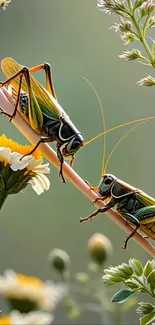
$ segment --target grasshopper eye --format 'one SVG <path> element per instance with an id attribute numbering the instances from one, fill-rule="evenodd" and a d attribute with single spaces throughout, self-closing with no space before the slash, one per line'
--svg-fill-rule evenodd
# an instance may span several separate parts
<path id="1" fill-rule="evenodd" d="M 105 185 L 108 185 L 112 183 L 113 179 L 109 176 L 107 178 L 106 177 L 104 181 Z"/>
<path id="2" fill-rule="evenodd" d="M 79 141 L 75 141 L 72 143 L 71 150 L 74 150 L 78 148 L 81 144 L 81 142 Z"/>

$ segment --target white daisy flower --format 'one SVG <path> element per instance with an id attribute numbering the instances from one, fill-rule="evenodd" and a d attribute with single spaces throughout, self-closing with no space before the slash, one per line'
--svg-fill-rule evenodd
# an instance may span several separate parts
<path id="1" fill-rule="evenodd" d="M 6 8 L 11 1 L 12 0 L 0 0 L 0 8 L 3 8 L 1 9 L 6 10 Z"/>
<path id="2" fill-rule="evenodd" d="M 5 315 L 1 317 L 0 318 L 0 325 L 40 325 L 49 325 L 53 322 L 54 316 L 49 313 L 42 312 L 40 311 L 30 312 L 26 314 L 23 314 L 16 310 L 12 310 L 9 315 Z"/>
<path id="3" fill-rule="evenodd" d="M 15 273 L 13 270 L 6 270 L 3 276 L 0 276 L 0 294 L 3 294 L 8 300 L 13 308 L 13 309 L 17 309 L 23 312 L 28 312 L 37 308 L 48 311 L 49 310 L 53 310 L 56 306 L 64 297 L 68 292 L 67 286 L 61 283 L 55 284 L 50 281 L 42 282 L 40 279 L 32 277 L 28 277 L 24 275 Z"/>
<path id="4" fill-rule="evenodd" d="M 42 164 L 43 160 L 39 150 L 36 150 L 33 155 L 30 155 L 23 157 L 26 153 L 30 152 L 33 146 L 23 146 L 16 143 L 9 139 L 3 134 L 0 138 L 0 175 L 4 167 L 5 168 L 8 167 L 8 178 L 6 177 L 7 186 L 3 186 L 7 189 L 7 195 L 17 193 L 24 188 L 30 183 L 32 187 L 39 196 L 45 190 L 49 190 L 50 184 L 48 178 L 44 175 L 50 173 L 49 164 L 50 163 Z M 5 190 L 1 186 L 0 182 L 0 191 Z"/>

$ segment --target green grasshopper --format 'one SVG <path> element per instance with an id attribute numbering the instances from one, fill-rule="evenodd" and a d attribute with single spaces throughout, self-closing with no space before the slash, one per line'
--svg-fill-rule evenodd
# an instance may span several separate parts
<path id="1" fill-rule="evenodd" d="M 120 143 L 133 129 L 137 127 L 144 122 L 140 123 L 140 124 L 133 127 L 117 142 L 110 154 L 107 160 L 106 164 L 104 164 L 106 153 L 106 137 L 104 134 L 104 149 L 102 167 L 102 177 L 98 186 L 99 187 L 93 187 L 86 181 L 91 190 L 98 193 L 98 197 L 93 203 L 100 201 L 104 202 L 104 206 L 98 209 L 87 217 L 83 218 L 80 218 L 80 222 L 91 220 L 100 213 L 104 213 L 110 209 L 115 208 L 118 213 L 128 222 L 135 226 L 133 231 L 126 239 L 124 244 L 123 249 L 127 249 L 127 244 L 129 240 L 137 231 L 139 229 L 150 238 L 155 240 L 155 199 L 151 197 L 144 192 L 138 189 L 119 179 L 115 176 L 111 174 L 107 174 L 106 171 L 107 167 L 112 155 L 116 148 Z M 105 121 L 103 115 L 103 120 L 104 128 L 105 130 Z"/>
<path id="2" fill-rule="evenodd" d="M 15 116 L 17 110 L 26 121 L 32 128 L 36 132 L 41 136 L 39 141 L 33 149 L 33 150 L 26 155 L 32 154 L 38 147 L 41 143 L 50 142 L 56 142 L 57 155 L 60 162 L 60 170 L 59 174 L 61 177 L 63 182 L 65 182 L 63 174 L 63 166 L 64 158 L 69 158 L 71 167 L 73 165 L 74 155 L 82 146 L 85 146 L 104 134 L 127 125 L 152 119 L 151 117 L 134 120 L 114 127 L 98 135 L 86 142 L 85 143 L 82 135 L 75 126 L 58 102 L 54 88 L 51 73 L 51 69 L 49 64 L 45 63 L 29 69 L 25 66 L 19 64 L 11 58 L 5 58 L 1 63 L 1 67 L 5 75 L 8 79 L 4 82 L 0 82 L 0 86 L 4 86 L 11 85 L 12 96 L 15 101 L 15 107 L 12 115 L 2 111 L 2 113 L 10 117 L 10 121 Z M 46 78 L 46 90 L 32 75 L 32 74 L 44 69 Z"/>

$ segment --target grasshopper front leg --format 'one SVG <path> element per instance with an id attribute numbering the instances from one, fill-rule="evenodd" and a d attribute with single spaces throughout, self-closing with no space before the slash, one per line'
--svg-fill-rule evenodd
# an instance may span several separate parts
<path id="1" fill-rule="evenodd" d="M 29 155 L 32 155 L 34 153 L 41 143 L 46 143 L 55 141 L 52 139 L 54 138 L 45 137 L 41 137 L 40 139 L 34 148 L 28 153 L 22 156 L 20 159 L 21 160 L 25 157 Z"/>
<path id="2" fill-rule="evenodd" d="M 62 179 L 62 182 L 65 183 L 66 183 L 65 179 L 63 175 L 63 168 L 64 158 L 63 157 L 60 149 L 62 145 L 61 144 L 57 144 L 56 149 L 57 147 L 57 155 L 60 162 L 60 168 L 59 175 Z"/>
<path id="3" fill-rule="evenodd" d="M 96 192 L 100 189 L 97 187 L 92 187 L 90 183 L 86 180 L 85 181 L 85 182 L 88 186 L 90 189 L 91 190 L 95 192 Z"/>
<path id="4" fill-rule="evenodd" d="M 87 217 L 83 218 L 80 218 L 80 222 L 91 220 L 100 213 L 104 213 L 115 206 L 116 203 L 115 200 L 112 199 L 107 205 L 101 208 L 100 208 Z"/>
<path id="5" fill-rule="evenodd" d="M 20 159 L 21 160 L 25 157 L 29 155 L 32 155 L 39 146 L 42 143 L 46 143 L 55 141 L 54 140 L 52 136 L 52 138 L 46 137 L 41 137 L 40 139 L 34 148 L 28 153 L 22 156 Z M 60 170 L 59 175 L 62 179 L 62 182 L 65 183 L 66 183 L 65 179 L 63 175 L 63 166 L 64 160 L 62 155 L 60 149 L 61 146 L 57 144 L 57 155 L 60 162 Z"/>

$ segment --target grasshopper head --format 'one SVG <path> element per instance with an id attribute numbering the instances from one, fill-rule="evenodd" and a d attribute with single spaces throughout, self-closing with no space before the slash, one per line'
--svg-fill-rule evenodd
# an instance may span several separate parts
<path id="1" fill-rule="evenodd" d="M 62 152 L 63 156 L 67 157 L 68 156 L 74 156 L 74 154 L 78 151 L 81 146 L 83 146 L 84 140 L 82 136 L 80 135 L 82 134 L 77 134 L 76 136 L 69 141 L 63 149 Z"/>
<path id="2" fill-rule="evenodd" d="M 109 174 L 105 174 L 101 179 L 101 180 L 98 186 L 99 190 L 99 194 L 102 196 L 106 197 L 105 198 L 111 195 L 111 189 L 113 185 L 117 180 L 117 178 L 113 175 Z"/>

